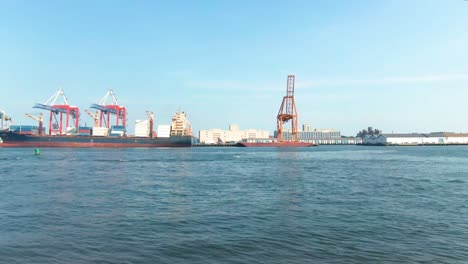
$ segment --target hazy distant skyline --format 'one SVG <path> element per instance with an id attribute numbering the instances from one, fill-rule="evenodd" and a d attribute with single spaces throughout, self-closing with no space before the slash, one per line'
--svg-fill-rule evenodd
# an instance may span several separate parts
<path id="1" fill-rule="evenodd" d="M 370 126 L 390 132 L 468 131 L 468 33 L 468 2 L 463 0 L 365 1 L 110 1 L 0 1 L 0 108 L 13 116 L 16 124 L 33 124 L 23 113 L 39 112 L 31 107 L 37 102 L 44 102 L 62 86 L 71 104 L 79 106 L 82 113 L 82 123 L 92 124 L 92 120 L 83 112 L 90 104 L 99 101 L 109 88 L 113 88 L 121 104 L 126 106 L 129 112 L 128 121 L 132 134 L 134 119 L 145 119 L 145 109 L 156 113 L 156 124 L 169 124 L 171 116 L 179 107 L 187 113 L 196 137 L 200 129 L 220 128 L 227 129 L 230 123 L 238 124 L 241 128 L 275 129 L 276 115 L 286 90 L 287 74 L 296 74 L 296 98 L 300 124 L 307 123 L 316 128 L 334 128 L 346 135 L 354 135 L 363 128 Z"/>

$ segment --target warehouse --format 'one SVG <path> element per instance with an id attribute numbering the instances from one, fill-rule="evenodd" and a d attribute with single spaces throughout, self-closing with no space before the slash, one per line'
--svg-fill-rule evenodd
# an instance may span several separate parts
<path id="1" fill-rule="evenodd" d="M 319 144 L 335 144 L 341 141 L 341 135 L 340 131 L 337 131 L 333 129 L 314 129 L 316 130 L 311 130 L 309 131 L 305 130 L 303 131 L 299 130 L 298 133 L 298 137 L 300 141 L 307 142 L 315 142 Z M 287 140 L 291 140 L 291 132 L 290 130 L 286 130 L 284 131 L 283 132 L 283 138 Z M 274 136 L 277 137 L 277 131 L 275 131 Z"/>
<path id="2" fill-rule="evenodd" d="M 439 132 L 433 132 L 426 134 L 420 133 L 398 134 L 390 134 L 370 135 L 366 135 L 363 139 L 362 145 L 401 145 L 405 146 L 410 145 L 463 145 L 468 144 L 468 133 Z"/>
<path id="3" fill-rule="evenodd" d="M 269 131 L 265 130 L 254 129 L 240 130 L 239 126 L 234 124 L 229 125 L 229 130 L 216 129 L 204 130 L 199 130 L 199 142 L 207 144 L 213 144 L 225 142 L 238 142 L 244 139 L 269 139 Z"/>
<path id="4" fill-rule="evenodd" d="M 345 137 L 341 135 L 341 132 L 334 129 L 314 129 L 313 131 L 310 125 L 304 125 L 302 131 L 299 129 L 298 134 L 299 141 L 304 142 L 312 142 L 321 145 L 352 145 L 361 143 L 361 138 L 351 137 Z M 283 133 L 283 138 L 287 140 L 291 140 L 291 131 L 286 129 Z M 277 137 L 277 131 L 275 131 L 274 136 Z"/>

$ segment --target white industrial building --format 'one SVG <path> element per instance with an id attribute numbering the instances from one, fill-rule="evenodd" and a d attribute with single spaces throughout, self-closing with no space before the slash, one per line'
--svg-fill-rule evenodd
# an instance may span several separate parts
<path id="1" fill-rule="evenodd" d="M 433 132 L 426 134 L 421 133 L 399 134 L 390 134 L 370 135 L 366 135 L 363 139 L 362 144 L 367 145 L 451 145 L 468 144 L 468 133 L 439 132 Z"/>
<path id="2" fill-rule="evenodd" d="M 217 129 L 201 130 L 199 132 L 199 139 L 200 143 L 208 144 L 212 144 L 224 142 L 238 142 L 244 139 L 269 139 L 269 131 L 267 130 L 250 129 L 244 130 L 240 130 L 238 125 L 230 125 L 228 130 Z"/>
<path id="3" fill-rule="evenodd" d="M 303 124 L 303 130 L 298 130 L 298 135 L 299 141 L 304 142 L 308 142 L 315 143 L 321 145 L 352 145 L 361 143 L 361 138 L 351 137 L 345 137 L 341 135 L 341 132 L 334 129 L 312 129 L 312 126 L 308 124 Z M 291 139 L 292 135 L 291 134 L 291 129 L 285 129 L 283 132 L 283 138 L 287 140 Z M 277 132 L 276 130 L 274 136 L 277 137 Z"/>

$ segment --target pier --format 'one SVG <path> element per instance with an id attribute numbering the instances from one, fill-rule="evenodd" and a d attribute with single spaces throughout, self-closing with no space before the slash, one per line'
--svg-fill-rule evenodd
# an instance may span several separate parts
<path id="1" fill-rule="evenodd" d="M 239 143 L 229 143 L 211 144 L 202 143 L 198 143 L 196 144 L 192 144 L 192 147 L 240 147 Z"/>

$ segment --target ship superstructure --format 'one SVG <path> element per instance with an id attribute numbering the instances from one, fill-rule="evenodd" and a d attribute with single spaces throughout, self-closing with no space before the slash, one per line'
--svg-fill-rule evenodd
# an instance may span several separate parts
<path id="1" fill-rule="evenodd" d="M 187 119 L 186 113 L 185 112 L 177 111 L 173 117 L 172 118 L 171 131 L 170 135 L 173 136 L 185 136 L 192 135 L 192 128 L 190 123 Z"/>

